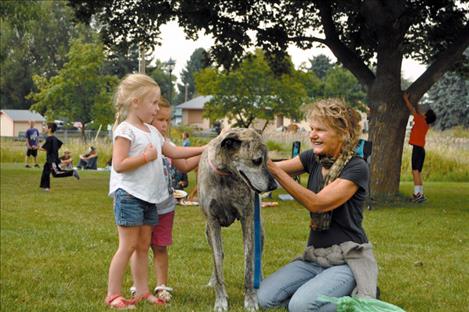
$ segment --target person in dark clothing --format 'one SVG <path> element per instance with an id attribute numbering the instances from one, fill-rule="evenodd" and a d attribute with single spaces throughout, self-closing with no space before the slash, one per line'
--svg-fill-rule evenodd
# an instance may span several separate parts
<path id="1" fill-rule="evenodd" d="M 88 150 L 87 150 L 85 154 L 80 155 L 80 160 L 77 166 L 78 169 L 84 169 L 97 170 L 97 161 L 98 157 L 96 149 L 94 146 L 90 146 Z"/>
<path id="2" fill-rule="evenodd" d="M 50 174 L 57 178 L 73 176 L 78 180 L 79 178 L 78 172 L 75 170 L 69 170 L 65 171 L 60 169 L 59 165 L 60 161 L 58 154 L 59 150 L 63 144 L 54 134 L 57 128 L 57 124 L 53 123 L 47 123 L 48 131 L 48 135 L 45 142 L 40 149 L 47 152 L 46 161 L 44 165 L 42 174 L 41 178 L 40 187 L 45 191 L 50 191 Z"/>

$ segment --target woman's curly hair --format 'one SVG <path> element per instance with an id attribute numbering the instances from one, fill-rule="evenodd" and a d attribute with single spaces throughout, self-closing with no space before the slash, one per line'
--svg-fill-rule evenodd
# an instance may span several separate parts
<path id="1" fill-rule="evenodd" d="M 358 142 L 361 132 L 361 124 L 360 126 L 361 117 L 359 113 L 352 108 L 345 104 L 343 100 L 336 98 L 331 98 L 327 99 L 322 99 L 315 102 L 310 106 L 307 114 L 308 120 L 316 119 L 320 120 L 333 129 L 340 135 L 343 141 L 342 153 L 346 153 L 354 150 Z"/>

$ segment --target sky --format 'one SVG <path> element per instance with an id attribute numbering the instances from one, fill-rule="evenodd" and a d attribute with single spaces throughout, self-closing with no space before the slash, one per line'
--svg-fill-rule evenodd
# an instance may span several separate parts
<path id="1" fill-rule="evenodd" d="M 172 74 L 178 77 L 178 82 L 180 82 L 179 77 L 180 73 L 186 66 L 187 62 L 194 50 L 201 47 L 208 51 L 215 41 L 211 37 L 200 34 L 198 41 L 186 39 L 183 29 L 174 21 L 161 26 L 161 46 L 156 47 L 154 54 L 155 58 L 163 62 L 167 61 L 171 58 L 176 61 L 175 68 Z M 308 60 L 319 54 L 324 54 L 334 61 L 336 60 L 332 52 L 326 48 L 322 49 L 316 48 L 305 50 L 290 46 L 288 50 L 296 69 L 304 62 L 308 62 Z M 425 65 L 421 65 L 416 61 L 407 58 L 403 62 L 403 78 L 413 81 L 421 75 L 425 69 Z"/>

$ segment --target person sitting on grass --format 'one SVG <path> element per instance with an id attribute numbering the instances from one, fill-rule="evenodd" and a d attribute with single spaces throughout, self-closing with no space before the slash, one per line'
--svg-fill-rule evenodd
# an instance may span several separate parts
<path id="1" fill-rule="evenodd" d="M 47 152 L 46 161 L 44 165 L 43 170 L 41 177 L 40 187 L 45 191 L 50 191 L 50 174 L 52 173 L 53 177 L 58 178 L 73 176 L 78 180 L 80 179 L 77 170 L 69 170 L 67 171 L 61 170 L 59 165 L 60 163 L 58 152 L 62 145 L 63 144 L 54 134 L 57 128 L 57 123 L 48 123 L 47 125 L 48 135 L 45 142 L 40 149 Z"/>
<path id="2" fill-rule="evenodd" d="M 94 146 L 90 146 L 88 150 L 87 150 L 85 154 L 80 155 L 80 160 L 77 166 L 78 169 L 84 169 L 97 170 L 97 161 L 98 157 L 96 149 Z"/>
<path id="3" fill-rule="evenodd" d="M 65 149 L 63 155 L 59 157 L 60 162 L 59 166 L 61 170 L 73 170 L 73 160 L 71 156 L 71 152 L 67 149 Z"/>
<path id="4" fill-rule="evenodd" d="M 436 115 L 433 110 L 429 109 L 424 115 L 418 111 L 418 106 L 414 107 L 410 101 L 408 93 L 403 93 L 403 99 L 405 104 L 414 118 L 414 123 L 410 133 L 409 144 L 413 146 L 411 159 L 412 173 L 414 185 L 414 190 L 411 201 L 418 203 L 423 203 L 426 199 L 423 190 L 423 181 L 421 173 L 425 158 L 425 138 L 431 124 L 435 122 L 436 118 Z"/>
<path id="5" fill-rule="evenodd" d="M 355 154 L 354 150 L 360 135 L 360 115 L 338 99 L 324 99 L 314 103 L 308 115 L 308 119 L 311 129 L 309 137 L 312 147 L 293 158 L 275 163 L 268 159 L 268 169 L 281 186 L 309 212 L 309 238 L 303 255 L 287 264 L 262 281 L 257 293 L 260 308 L 288 307 L 288 311 L 335 311 L 335 305 L 321 300 L 321 295 L 336 297 L 350 296 L 355 290 L 358 297 L 367 298 L 376 298 L 378 268 L 368 238 L 362 225 L 363 213 L 368 190 L 369 171 L 367 163 Z M 309 177 L 306 187 L 296 182 L 290 174 L 308 173 Z M 298 223 L 291 226 L 298 227 Z"/>

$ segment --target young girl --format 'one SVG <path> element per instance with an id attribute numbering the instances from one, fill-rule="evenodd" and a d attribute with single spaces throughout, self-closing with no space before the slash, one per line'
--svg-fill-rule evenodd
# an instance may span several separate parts
<path id="1" fill-rule="evenodd" d="M 163 156 L 162 158 L 165 169 L 165 181 L 168 191 L 165 199 L 156 205 L 158 213 L 159 223 L 153 227 L 151 245 L 154 257 L 153 263 L 157 282 L 154 292 L 156 297 L 167 303 L 171 298 L 171 294 L 172 288 L 167 286 L 168 282 L 168 269 L 169 263 L 168 248 L 172 243 L 172 232 L 175 213 L 176 202 L 173 196 L 173 188 L 175 188 L 172 171 L 174 171 L 174 167 L 183 172 L 187 172 L 195 168 L 199 164 L 200 156 L 193 157 L 188 159 L 169 159 Z M 159 110 L 156 116 L 153 120 L 152 125 L 166 138 L 168 137 L 169 125 L 171 114 L 171 105 L 162 97 L 159 103 Z M 133 256 L 131 265 L 135 266 L 135 256 Z M 131 289 L 131 293 L 135 293 L 135 285 Z"/>
<path id="2" fill-rule="evenodd" d="M 105 302 L 110 308 L 123 309 L 134 309 L 136 303 L 145 300 L 154 304 L 163 304 L 161 300 L 150 294 L 147 283 L 147 254 L 150 243 L 152 227 L 158 223 L 158 216 L 155 204 L 162 201 L 167 192 L 167 187 L 162 178 L 164 174 L 162 160 L 162 153 L 174 158 L 185 158 L 195 156 L 202 152 L 204 148 L 179 148 L 165 142 L 163 138 L 155 128 L 149 124 L 157 114 L 160 95 L 160 88 L 154 80 L 144 74 L 131 74 L 124 78 L 119 85 L 115 97 L 115 103 L 119 118 L 124 120 L 116 128 L 113 134 L 113 144 L 112 165 L 110 184 L 110 195 L 114 195 L 114 212 L 119 238 L 119 246 L 112 259 L 109 270 L 108 290 Z M 131 269 L 136 289 L 136 296 L 131 300 L 124 299 L 121 294 L 121 286 L 124 273 L 130 257 L 135 251 L 135 266 Z"/>

